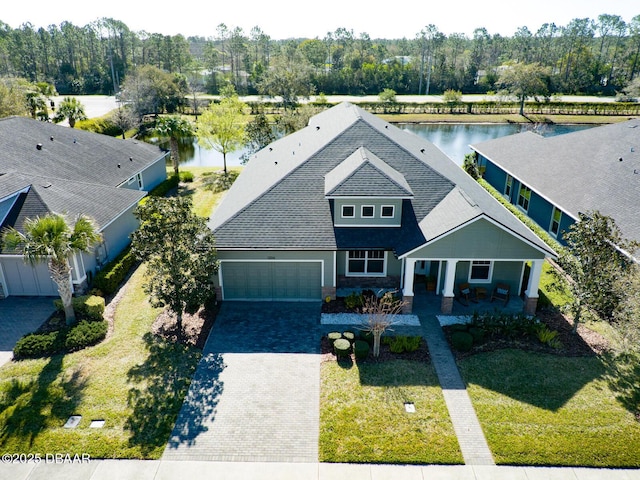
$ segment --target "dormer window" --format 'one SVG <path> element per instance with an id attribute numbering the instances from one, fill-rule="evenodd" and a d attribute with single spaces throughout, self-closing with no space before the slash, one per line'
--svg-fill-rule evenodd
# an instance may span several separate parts
<path id="1" fill-rule="evenodd" d="M 342 208 L 342 217 L 345 218 L 354 218 L 355 216 L 355 206 L 351 205 L 343 205 Z"/>
<path id="2" fill-rule="evenodd" d="M 393 218 L 395 214 L 395 207 L 392 205 L 383 205 L 381 208 L 381 217 L 384 218 Z"/>
<path id="3" fill-rule="evenodd" d="M 363 205 L 361 209 L 361 217 L 364 218 L 372 218 L 374 217 L 375 207 L 371 205 Z"/>

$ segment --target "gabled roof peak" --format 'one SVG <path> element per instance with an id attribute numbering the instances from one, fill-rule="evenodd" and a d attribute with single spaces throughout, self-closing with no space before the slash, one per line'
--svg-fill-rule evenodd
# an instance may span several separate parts
<path id="1" fill-rule="evenodd" d="M 333 169 L 325 175 L 325 196 L 388 196 L 411 197 L 413 193 L 403 174 L 393 168 L 365 147 L 361 146 Z"/>

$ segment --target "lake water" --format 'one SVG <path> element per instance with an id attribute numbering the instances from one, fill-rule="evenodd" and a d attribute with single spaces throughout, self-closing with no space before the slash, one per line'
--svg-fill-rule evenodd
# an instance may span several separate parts
<path id="1" fill-rule="evenodd" d="M 529 130 L 533 130 L 544 136 L 549 136 L 567 133 L 591 127 L 591 125 L 543 125 L 535 127 L 521 124 L 395 124 L 400 128 L 424 138 L 433 143 L 458 164 L 462 165 L 465 154 L 472 152 L 469 145 Z M 180 146 L 180 166 L 201 166 L 205 167 L 216 166 L 223 166 L 223 155 L 214 150 L 201 147 L 196 140 L 184 139 Z M 236 166 L 241 164 L 241 157 L 245 150 L 240 150 L 227 155 L 227 166 Z M 159 143 L 161 147 L 168 149 L 168 141 Z"/>

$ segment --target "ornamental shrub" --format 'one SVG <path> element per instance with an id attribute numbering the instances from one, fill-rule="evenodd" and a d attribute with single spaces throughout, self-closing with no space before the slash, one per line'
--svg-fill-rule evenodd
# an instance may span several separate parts
<path id="1" fill-rule="evenodd" d="M 391 337 L 391 341 L 389 343 L 391 352 L 396 353 L 413 352 L 417 350 L 420 346 L 421 341 L 421 337 L 417 336 L 399 336 L 395 337 Z"/>
<path id="2" fill-rule="evenodd" d="M 356 340 L 353 345 L 353 349 L 355 356 L 357 360 L 363 360 L 367 358 L 369 353 L 370 348 L 369 343 L 363 340 Z"/>
<path id="3" fill-rule="evenodd" d="M 179 174 L 180 181 L 185 183 L 189 183 L 193 182 L 194 178 L 193 172 L 189 171 L 180 171 Z"/>
<path id="4" fill-rule="evenodd" d="M 460 332 L 454 332 L 451 336 L 451 341 L 452 345 L 455 349 L 459 351 L 464 352 L 470 351 L 473 346 L 473 337 L 470 333 L 466 332 L 458 331 Z"/>
<path id="5" fill-rule="evenodd" d="M 335 353 L 338 358 L 348 357 L 350 353 L 351 349 L 351 343 L 347 339 L 342 338 L 335 340 L 333 344 Z"/>
<path id="6" fill-rule="evenodd" d="M 363 306 L 364 302 L 364 298 L 361 293 L 351 292 L 345 299 L 345 306 L 350 310 L 354 310 L 358 308 Z"/>
<path id="7" fill-rule="evenodd" d="M 351 343 L 353 344 L 355 340 L 355 333 L 351 331 L 346 331 L 342 333 L 342 337 L 346 339 Z"/>
<path id="8" fill-rule="evenodd" d="M 329 332 L 327 336 L 330 343 L 333 345 L 334 341 L 339 339 L 342 338 L 342 333 L 338 332 Z"/>
<path id="9" fill-rule="evenodd" d="M 48 356 L 61 352 L 64 346 L 64 331 L 54 331 L 46 333 L 31 333 L 26 335 L 19 339 L 14 348 L 13 353 L 15 359 L 34 358 Z"/>
<path id="10" fill-rule="evenodd" d="M 96 344 L 103 340 L 106 336 L 108 326 L 106 321 L 88 321 L 84 320 L 71 327 L 66 336 L 65 343 L 64 343 L 66 351 L 73 352 Z"/>
<path id="11" fill-rule="evenodd" d="M 72 300 L 73 308 L 77 315 L 83 319 L 94 321 L 102 321 L 105 307 L 105 300 L 103 297 L 95 295 L 86 295 L 84 296 L 74 297 Z M 63 307 L 62 301 L 59 299 L 54 300 L 54 304 L 57 310 L 62 311 Z"/>

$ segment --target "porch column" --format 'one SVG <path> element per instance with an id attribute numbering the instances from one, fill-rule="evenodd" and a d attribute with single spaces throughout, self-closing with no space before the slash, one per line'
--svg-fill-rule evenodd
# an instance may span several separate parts
<path id="1" fill-rule="evenodd" d="M 441 313 L 446 314 L 452 313 L 454 296 L 456 266 L 458 261 L 457 259 L 449 259 L 446 261 L 445 278 L 442 294 Z"/>
<path id="2" fill-rule="evenodd" d="M 412 259 L 406 258 L 404 268 L 403 295 L 403 299 L 404 303 L 403 308 L 403 313 L 411 313 L 413 304 L 414 294 L 414 280 L 415 266 L 416 260 Z"/>
<path id="3" fill-rule="evenodd" d="M 540 279 L 544 262 L 544 260 L 534 260 L 531 262 L 531 266 L 527 289 L 525 292 L 524 313 L 528 315 L 534 315 L 536 311 L 538 299 L 538 292 Z"/>

